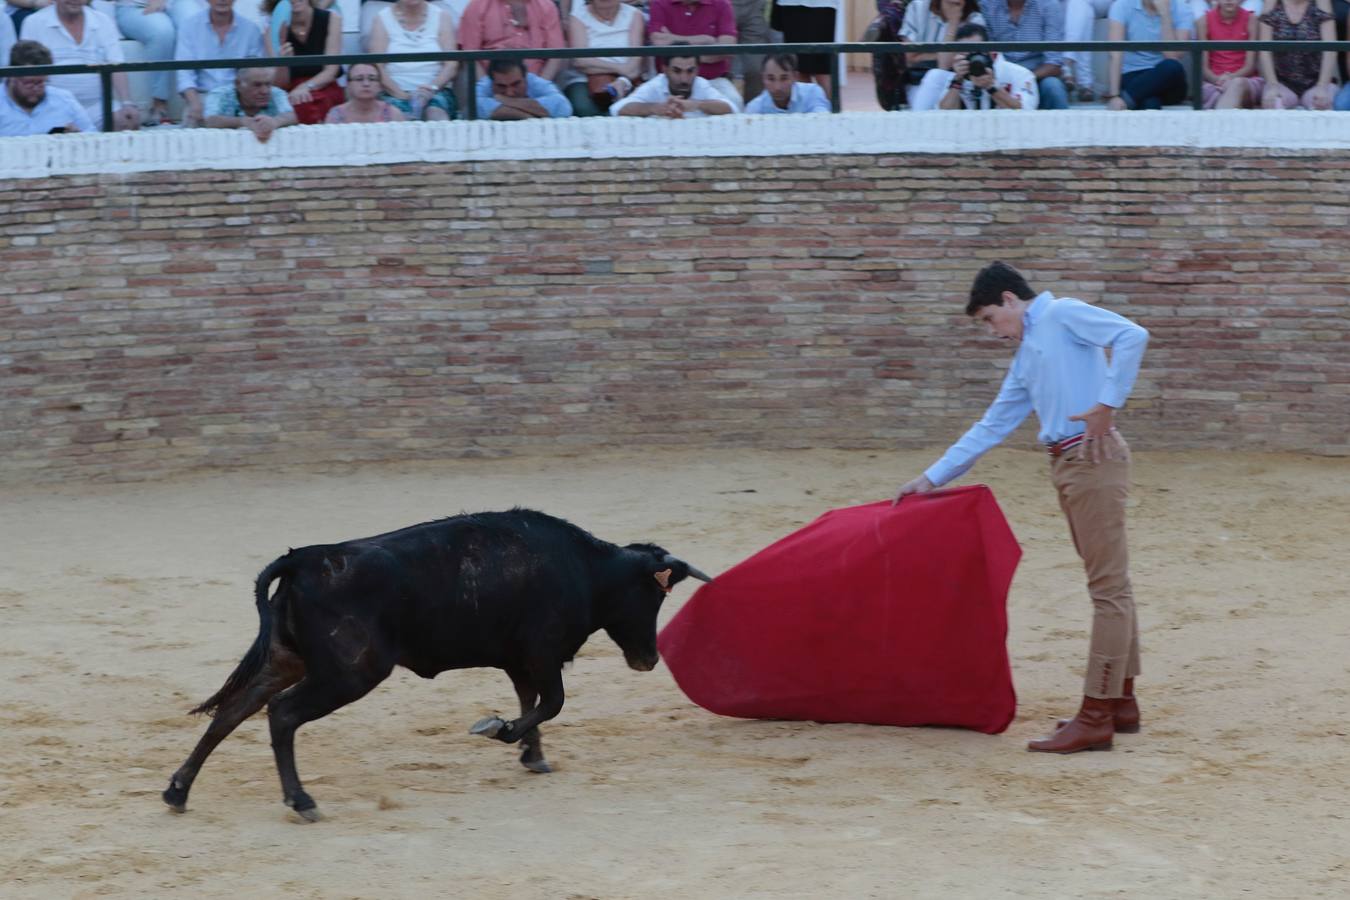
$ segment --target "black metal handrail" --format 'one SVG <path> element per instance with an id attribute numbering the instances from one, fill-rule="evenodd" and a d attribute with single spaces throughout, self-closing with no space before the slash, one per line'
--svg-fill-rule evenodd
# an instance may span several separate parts
<path id="1" fill-rule="evenodd" d="M 497 59 L 514 60 L 592 57 L 600 49 L 608 56 L 688 56 L 713 57 L 786 53 L 831 55 L 831 105 L 833 112 L 840 112 L 840 53 L 894 53 L 923 54 L 980 50 L 1004 52 L 1072 52 L 1151 51 L 1187 53 L 1191 62 L 1190 81 L 1192 106 L 1199 110 L 1203 104 L 1202 53 L 1239 50 L 1350 53 L 1350 41 L 1187 41 L 941 42 L 928 43 L 870 42 L 678 45 L 620 48 L 542 48 L 510 50 L 465 50 L 396 54 L 358 53 L 296 57 L 248 58 L 209 60 L 170 60 L 112 64 L 0 67 L 0 78 L 68 74 L 99 74 L 101 82 L 104 131 L 112 130 L 113 97 L 111 79 L 115 73 L 190 69 L 243 68 L 342 65 L 395 62 L 456 61 L 469 64 Z M 474 78 L 470 79 L 465 117 L 477 118 Z"/>

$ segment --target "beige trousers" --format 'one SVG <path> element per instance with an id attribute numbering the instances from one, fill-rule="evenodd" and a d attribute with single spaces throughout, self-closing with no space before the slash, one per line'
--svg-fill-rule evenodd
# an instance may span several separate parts
<path id="1" fill-rule="evenodd" d="M 1094 608 L 1084 691 L 1085 696 L 1101 699 L 1124 697 L 1123 681 L 1140 673 L 1140 652 L 1135 604 L 1128 572 L 1126 511 L 1131 465 L 1129 450 L 1123 438 L 1114 432 L 1105 439 L 1113 441 L 1115 460 L 1092 463 L 1085 442 L 1052 461 L 1052 478 L 1077 551 L 1084 563 L 1088 590 Z"/>

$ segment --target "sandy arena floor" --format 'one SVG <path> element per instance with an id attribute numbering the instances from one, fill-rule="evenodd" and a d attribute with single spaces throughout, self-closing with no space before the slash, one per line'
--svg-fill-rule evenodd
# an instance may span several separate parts
<path id="1" fill-rule="evenodd" d="M 480 715 L 515 707 L 508 679 L 494 671 L 449 672 L 430 684 L 401 671 L 369 697 L 299 732 L 299 770 L 326 820 L 301 827 L 283 807 L 262 717 L 249 720 L 206 763 L 184 816 L 169 813 L 158 796 L 204 727 L 184 711 L 220 686 L 257 632 L 250 585 L 259 568 L 290 546 L 356 537 L 456 512 L 524 504 L 562 515 L 617 543 L 651 538 L 714 574 L 831 507 L 881 499 L 929 460 L 929 453 L 801 452 L 653 453 L 347 469 L 223 473 L 149 484 L 8 490 L 3 497 L 0 674 L 0 895 L 6 897 L 185 896 L 589 898 L 800 897 L 1344 897 L 1350 894 L 1350 586 L 1346 571 L 1350 460 L 1267 455 L 1138 453 L 1132 541 L 1145 644 L 1144 733 L 1118 738 L 1116 751 L 1063 758 L 1025 753 L 1024 744 L 1074 707 L 1090 614 L 1079 569 L 1038 453 L 1000 449 L 975 471 L 994 490 L 1026 552 L 1011 592 L 1011 649 L 1022 708 L 1006 734 L 720 719 L 689 704 L 665 671 L 631 673 L 603 634 L 591 640 L 568 679 L 568 706 L 543 732 L 554 775 L 527 774 L 510 748 L 466 734 Z M 693 592 L 681 586 L 663 619 Z"/>

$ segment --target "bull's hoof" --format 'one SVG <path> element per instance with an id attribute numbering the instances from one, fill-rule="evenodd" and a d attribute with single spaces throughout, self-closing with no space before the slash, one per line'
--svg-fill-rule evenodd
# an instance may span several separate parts
<path id="1" fill-rule="evenodd" d="M 521 764 L 527 769 L 532 772 L 542 774 L 550 773 L 553 771 L 550 766 L 543 758 L 535 760 L 528 760 L 522 759 Z"/>
<path id="2" fill-rule="evenodd" d="M 179 813 L 185 813 L 188 794 L 188 790 L 171 781 L 170 785 L 162 794 L 162 798 L 172 811 Z"/>
<path id="3" fill-rule="evenodd" d="M 301 821 L 301 824 L 308 824 L 320 821 L 322 817 L 317 807 L 304 810 L 293 810 Z"/>
<path id="4" fill-rule="evenodd" d="M 492 716 L 481 719 L 470 728 L 470 734 L 479 735 L 491 738 L 495 738 L 505 727 L 507 723 L 498 716 Z"/>
<path id="5" fill-rule="evenodd" d="M 314 800 L 302 790 L 284 802 L 299 816 L 303 823 L 319 822 L 322 817 Z"/>

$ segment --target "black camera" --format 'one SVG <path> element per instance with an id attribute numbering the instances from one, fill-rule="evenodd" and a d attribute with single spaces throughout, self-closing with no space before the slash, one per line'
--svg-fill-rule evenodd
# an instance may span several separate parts
<path id="1" fill-rule="evenodd" d="M 980 77 L 984 75 L 993 68 L 993 59 L 989 54 L 977 51 L 967 55 L 968 70 L 968 74 L 970 78 Z"/>

